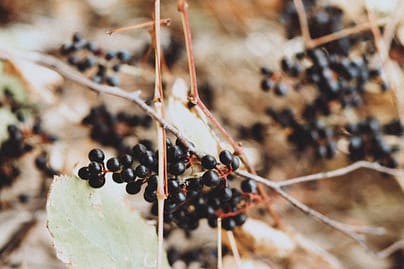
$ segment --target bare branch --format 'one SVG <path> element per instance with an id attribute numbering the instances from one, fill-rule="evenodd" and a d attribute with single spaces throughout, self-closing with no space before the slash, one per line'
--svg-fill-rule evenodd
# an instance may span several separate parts
<path id="1" fill-rule="evenodd" d="M 381 165 L 375 162 L 359 161 L 352 164 L 339 169 L 334 170 L 325 172 L 321 172 L 319 173 L 290 179 L 279 182 L 276 183 L 280 188 L 296 184 L 320 180 L 328 178 L 335 177 L 347 174 L 361 168 L 365 168 L 373 170 L 394 176 L 404 176 L 404 170 L 388 168 Z"/>
<path id="2" fill-rule="evenodd" d="M 402 239 L 400 240 L 395 242 L 386 248 L 381 251 L 377 253 L 377 256 L 383 259 L 388 257 L 394 253 L 395 252 L 401 249 L 404 249 L 404 239 Z"/>
<path id="3" fill-rule="evenodd" d="M 148 105 L 146 103 L 140 96 L 140 91 L 129 92 L 117 87 L 113 87 L 99 84 L 92 81 L 80 73 L 63 62 L 52 56 L 34 52 L 26 53 L 0 49 L 0 59 L 16 59 L 29 61 L 55 70 L 68 79 L 84 86 L 98 93 L 111 95 L 123 98 L 133 102 L 142 110 L 156 121 L 159 122 L 162 127 L 173 134 L 188 148 L 194 152 L 199 156 L 203 156 L 203 154 L 197 151 L 193 145 L 189 141 L 176 127 L 166 120 L 158 115 L 154 109 Z"/>
<path id="4" fill-rule="evenodd" d="M 313 47 L 312 42 L 311 36 L 310 35 L 308 21 L 306 12 L 302 0 L 294 0 L 294 5 L 295 5 L 298 17 L 302 35 L 306 46 L 310 48 Z"/>

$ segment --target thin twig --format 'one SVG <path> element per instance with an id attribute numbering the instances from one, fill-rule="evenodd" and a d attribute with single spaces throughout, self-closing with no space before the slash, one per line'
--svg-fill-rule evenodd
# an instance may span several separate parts
<path id="1" fill-rule="evenodd" d="M 217 263 L 217 267 L 218 269 L 222 269 L 223 268 L 222 253 L 222 220 L 219 216 L 219 218 L 217 218 L 217 258 L 218 256 Z"/>
<path id="2" fill-rule="evenodd" d="M 394 169 L 383 166 L 375 162 L 359 161 L 342 168 L 330 171 L 299 177 L 294 178 L 282 181 L 276 183 L 280 188 L 296 184 L 314 181 L 325 179 L 325 178 L 336 177 L 347 174 L 353 171 L 357 170 L 361 168 L 365 168 L 377 171 L 394 176 L 404 176 L 404 170 Z"/>
<path id="3" fill-rule="evenodd" d="M 205 115 L 212 124 L 219 132 L 223 137 L 232 147 L 235 152 L 240 158 L 242 162 L 250 173 L 256 174 L 255 170 L 248 160 L 242 148 L 233 138 L 226 130 L 222 125 L 214 116 L 199 97 L 199 93 L 197 85 L 197 81 L 195 64 L 192 46 L 192 39 L 189 21 L 188 12 L 188 5 L 186 0 L 179 0 L 178 5 L 178 9 L 181 14 L 183 28 L 185 37 L 189 71 L 190 73 L 191 89 L 190 93 L 189 98 L 190 103 L 198 106 L 198 107 Z M 260 184 L 258 184 L 258 192 L 264 198 L 266 208 L 273 218 L 274 222 L 274 226 L 280 226 L 281 222 L 280 217 L 275 210 L 271 207 L 270 200 L 268 196 L 264 187 Z"/>
<path id="4" fill-rule="evenodd" d="M 30 232 L 37 222 L 37 220 L 33 215 L 32 219 L 22 224 L 13 234 L 10 238 L 0 249 L 0 261 L 4 262 L 12 252 L 16 250 L 17 248 L 21 246 L 21 244 L 28 234 Z"/>
<path id="5" fill-rule="evenodd" d="M 396 85 L 395 81 L 392 77 L 390 73 L 386 72 L 387 68 L 386 63 L 388 59 L 388 49 L 384 41 L 380 30 L 375 23 L 375 16 L 367 1 L 364 0 L 365 7 L 367 12 L 368 19 L 371 26 L 371 30 L 374 38 L 378 54 L 380 58 L 380 62 L 390 88 L 391 88 L 392 101 L 395 109 L 396 116 L 400 119 L 399 111 L 398 96 L 395 94 L 398 89 L 398 85 Z"/>
<path id="6" fill-rule="evenodd" d="M 309 48 L 313 48 L 345 37 L 354 34 L 362 32 L 370 29 L 372 26 L 369 22 L 365 22 L 349 28 L 348 28 L 319 37 L 311 40 Z M 380 26 L 385 25 L 388 21 L 388 19 L 384 18 L 380 19 L 375 22 L 376 26 Z"/>
<path id="7" fill-rule="evenodd" d="M 236 241 L 234 235 L 234 233 L 230 231 L 227 231 L 227 235 L 229 242 L 234 258 L 235 256 L 235 261 L 238 269 L 239 268 L 240 269 L 241 267 L 241 262 L 240 255 L 238 250 Z"/>
<path id="8" fill-rule="evenodd" d="M 354 226 L 342 223 L 332 219 L 313 209 L 309 207 L 284 191 L 281 187 L 279 182 L 274 182 L 256 175 L 251 174 L 245 171 L 237 171 L 236 173 L 241 176 L 252 179 L 258 182 L 262 183 L 274 191 L 281 196 L 295 207 L 304 213 L 312 217 L 318 221 L 323 223 L 345 234 L 353 239 L 366 249 L 369 250 L 365 242 L 364 237 L 361 233 L 364 233 L 376 235 L 381 235 L 385 233 L 385 229 L 377 227 L 359 226 Z"/>
<path id="9" fill-rule="evenodd" d="M 157 265 L 157 269 L 162 269 L 163 264 L 164 248 L 163 244 L 164 242 L 163 232 L 164 222 L 164 204 L 167 194 L 168 196 L 167 185 L 167 169 L 166 146 L 166 130 L 156 121 L 157 126 L 158 156 L 158 179 L 157 190 L 158 212 L 158 242 Z M 153 100 L 155 111 L 160 118 L 164 118 L 164 110 L 162 85 L 161 74 L 161 57 L 160 34 L 160 0 L 154 0 L 154 10 L 153 14 L 154 18 L 153 31 L 153 37 L 155 52 L 155 77 L 154 100 Z"/>
<path id="10" fill-rule="evenodd" d="M 309 29 L 308 21 L 306 12 L 302 0 L 294 0 L 294 4 L 296 8 L 297 13 L 300 26 L 301 30 L 302 36 L 304 40 L 306 47 L 313 47 Z"/>
<path id="11" fill-rule="evenodd" d="M 400 240 L 395 242 L 389 246 L 377 253 L 377 256 L 380 258 L 384 259 L 388 257 L 394 253 L 395 252 L 401 249 L 404 249 L 404 239 L 402 239 Z"/>
<path id="12" fill-rule="evenodd" d="M 169 18 L 165 18 L 167 19 L 163 19 L 155 21 L 151 21 L 134 25 L 122 27 L 115 29 L 107 31 L 106 34 L 111 35 L 115 33 L 121 32 L 129 30 L 138 29 L 153 26 L 154 28 L 154 25 L 162 25 L 169 26 L 169 25 L 171 21 Z M 160 21 L 160 23 L 156 23 L 159 21 Z"/>
<path id="13" fill-rule="evenodd" d="M 129 92 L 117 87 L 113 87 L 99 84 L 94 82 L 63 62 L 52 56 L 40 53 L 33 52 L 27 53 L 19 52 L 8 50 L 0 49 L 0 58 L 3 59 L 26 60 L 55 70 L 61 74 L 66 78 L 77 83 L 87 87 L 91 90 L 97 93 L 106 94 L 119 97 L 133 102 L 142 110 L 156 121 L 160 123 L 161 126 L 174 135 L 189 149 L 194 152 L 198 156 L 200 157 L 204 155 L 196 149 L 177 128 L 168 121 L 157 114 L 153 108 L 146 104 L 146 103 L 140 96 L 140 90 Z"/>

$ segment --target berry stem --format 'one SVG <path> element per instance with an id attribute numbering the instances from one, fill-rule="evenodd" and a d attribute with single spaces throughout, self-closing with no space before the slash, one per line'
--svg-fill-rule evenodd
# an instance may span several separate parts
<path id="1" fill-rule="evenodd" d="M 241 268 L 241 260 L 240 255 L 238 250 L 237 245 L 233 232 L 229 231 L 226 232 L 226 233 L 233 255 L 234 256 L 237 268 Z"/>
<path id="2" fill-rule="evenodd" d="M 217 268 L 219 269 L 223 269 L 222 252 L 222 220 L 219 216 L 219 218 L 217 218 L 217 258 Z"/>
<path id="3" fill-rule="evenodd" d="M 150 21 L 134 25 L 127 26 L 107 31 L 106 34 L 111 35 L 115 33 L 126 31 L 130 30 L 143 28 L 153 26 L 154 28 L 155 23 L 162 25 L 169 26 L 171 20 L 168 18 L 159 20 L 161 22 L 159 23 L 158 23 L 154 21 Z"/>
<path id="4" fill-rule="evenodd" d="M 163 244 L 164 240 L 163 234 L 164 218 L 164 202 L 168 193 L 167 174 L 166 144 L 166 129 L 158 122 L 156 122 L 158 147 L 158 179 L 157 190 L 158 212 L 158 242 L 157 265 L 157 269 L 161 269 L 163 265 L 163 258 L 164 248 Z M 153 29 L 153 42 L 155 50 L 155 79 L 154 98 L 153 102 L 156 113 L 160 118 L 164 118 L 164 113 L 163 96 L 161 74 L 161 57 L 160 34 L 160 0 L 154 0 L 154 9 L 153 16 L 154 20 Z"/>
<path id="5" fill-rule="evenodd" d="M 192 39 L 188 13 L 188 4 L 186 0 L 179 0 L 177 8 L 180 13 L 181 13 L 181 17 L 183 28 L 185 39 L 189 70 L 190 74 L 191 89 L 190 96 L 190 100 L 193 104 L 199 100 L 199 95 L 197 87 L 196 71 L 194 58 L 193 56 Z"/>
<path id="6" fill-rule="evenodd" d="M 297 13 L 300 26 L 303 39 L 304 39 L 305 46 L 309 48 L 312 47 L 312 43 L 313 43 L 310 35 L 308 21 L 306 12 L 302 0 L 294 0 L 294 4 L 296 8 Z"/>
<path id="7" fill-rule="evenodd" d="M 178 5 L 178 10 L 181 14 L 182 23 L 184 32 L 188 62 L 189 72 L 190 72 L 191 90 L 189 98 L 189 101 L 197 106 L 209 120 L 218 130 L 222 135 L 230 144 L 234 150 L 246 167 L 251 173 L 256 174 L 255 170 L 250 164 L 242 149 L 238 144 L 213 115 L 210 111 L 205 105 L 200 98 L 197 86 L 196 71 L 195 63 L 193 54 L 192 43 L 192 39 L 189 21 L 188 12 L 188 5 L 186 0 L 179 0 Z M 264 187 L 258 184 L 258 191 L 263 197 L 266 203 L 265 204 L 269 213 L 271 214 L 274 220 L 274 226 L 280 226 L 280 217 L 271 206 L 269 198 L 265 191 Z"/>

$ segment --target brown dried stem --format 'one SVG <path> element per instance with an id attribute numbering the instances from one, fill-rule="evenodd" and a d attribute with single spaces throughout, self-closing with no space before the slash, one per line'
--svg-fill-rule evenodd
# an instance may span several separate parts
<path id="1" fill-rule="evenodd" d="M 179 0 L 178 5 L 178 10 L 181 14 L 182 21 L 186 44 L 186 48 L 188 60 L 188 65 L 190 74 L 191 90 L 189 97 L 190 103 L 198 106 L 212 124 L 221 134 L 226 141 L 231 145 L 235 152 L 240 158 L 243 163 L 249 172 L 256 174 L 255 170 L 249 162 L 242 148 L 233 138 L 226 130 L 205 105 L 201 99 L 200 99 L 197 85 L 197 81 L 195 63 L 193 54 L 192 43 L 192 39 L 189 21 L 188 10 L 188 5 L 186 0 Z M 263 198 L 265 202 L 266 208 L 273 218 L 274 222 L 274 226 L 280 226 L 281 222 L 280 217 L 275 210 L 271 207 L 269 198 L 264 187 L 260 184 L 258 184 L 258 190 L 260 194 Z"/>
<path id="2" fill-rule="evenodd" d="M 171 21 L 169 18 L 165 18 L 167 19 L 156 20 L 128 26 L 122 27 L 115 29 L 107 31 L 106 34 L 111 35 L 115 33 L 117 33 L 130 30 L 138 29 L 152 26 L 155 27 L 155 25 L 161 25 L 170 26 L 168 25 L 172 22 Z M 159 21 L 161 23 L 156 23 Z"/>
<path id="3" fill-rule="evenodd" d="M 164 249 L 163 245 L 164 239 L 163 235 L 164 219 L 164 202 L 168 194 L 167 173 L 166 143 L 166 131 L 160 123 L 156 121 L 158 148 L 158 159 L 159 163 L 158 172 L 157 198 L 158 204 L 158 242 L 157 265 L 157 269 L 161 269 L 163 265 L 163 257 Z M 164 112 L 163 95 L 161 75 L 161 56 L 160 33 L 160 0 L 154 0 L 154 10 L 153 15 L 154 19 L 153 28 L 153 40 L 155 51 L 155 79 L 154 98 L 153 102 L 156 113 L 160 118 L 164 118 Z"/>

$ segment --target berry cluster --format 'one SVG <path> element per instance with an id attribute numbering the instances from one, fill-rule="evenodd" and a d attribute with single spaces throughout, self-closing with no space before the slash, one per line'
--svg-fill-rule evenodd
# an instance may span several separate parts
<path id="1" fill-rule="evenodd" d="M 303 2 L 306 12 L 308 15 L 308 24 L 311 38 L 316 38 L 339 31 L 350 26 L 355 25 L 355 23 L 345 19 L 344 16 L 343 10 L 337 6 L 329 5 L 322 7 L 321 8 L 317 0 L 304 0 Z M 287 38 L 292 38 L 298 35 L 301 35 L 300 30 L 301 29 L 295 5 L 293 1 L 287 0 L 284 5 L 283 11 L 281 15 L 281 19 L 286 27 Z M 371 40 L 371 36 L 369 32 L 363 33 L 349 36 L 330 42 L 324 45 L 326 49 L 335 53 L 346 55 L 350 49 L 361 41 L 367 40 Z"/>
<path id="2" fill-rule="evenodd" d="M 231 230 L 245 222 L 247 217 L 245 209 L 261 198 L 256 192 L 256 183 L 250 179 L 246 179 L 241 182 L 240 189 L 232 188 L 230 182 L 232 172 L 238 169 L 240 165 L 240 159 L 227 150 L 220 151 L 219 162 L 212 155 L 206 155 L 200 159 L 190 151 L 177 139 L 175 145 L 167 138 L 167 152 L 168 180 L 167 184 L 168 194 L 165 204 L 165 223 L 174 223 L 179 227 L 187 231 L 197 229 L 200 219 L 207 219 L 210 227 L 217 227 L 217 217 L 222 217 L 222 227 L 227 230 Z M 88 156 L 90 161 L 89 165 L 79 169 L 78 174 L 81 179 L 88 180 L 90 187 L 97 188 L 104 186 L 106 173 L 112 173 L 112 180 L 119 184 L 126 183 L 126 193 L 134 195 L 140 193 L 144 185 L 143 199 L 152 204 L 151 214 L 157 215 L 157 211 L 158 153 L 140 143 L 133 146 L 131 154 L 124 154 L 118 157 L 112 157 L 105 162 L 104 153 L 99 149 L 94 149 L 90 151 Z"/>
<path id="3" fill-rule="evenodd" d="M 366 33 L 355 37 L 344 38 L 331 43 L 297 53 L 291 57 L 283 57 L 280 62 L 280 71 L 273 71 L 266 67 L 261 67 L 262 80 L 260 86 L 264 92 L 274 91 L 277 96 L 285 96 L 288 88 L 292 88 L 296 91 L 305 91 L 305 86 L 316 91 L 311 101 L 307 102 L 302 109 L 280 108 L 267 107 L 266 114 L 283 128 L 288 128 L 288 141 L 294 144 L 298 150 L 303 150 L 309 147 L 313 148 L 319 158 L 334 158 L 337 154 L 337 143 L 342 137 L 350 141 L 349 156 L 350 160 L 369 159 L 391 167 L 398 166 L 393 155 L 399 148 L 386 143 L 383 133 L 398 136 L 402 135 L 402 123 L 398 120 L 394 119 L 382 128 L 378 120 L 371 115 L 356 122 L 336 122 L 332 116 L 339 115 L 345 111 L 358 112 L 364 107 L 368 92 L 375 90 L 370 85 L 378 85 L 380 94 L 382 94 L 390 88 L 384 81 L 380 69 L 373 67 L 370 63 L 374 54 L 365 47 L 354 47 L 355 42 L 362 38 L 366 38 Z M 312 37 L 317 37 L 343 29 L 343 10 L 333 6 L 326 6 L 308 11 L 309 26 Z M 255 122 L 247 132 L 258 141 L 264 141 L 266 126 L 260 122 Z M 288 3 L 285 9 L 289 23 L 293 22 L 296 11 L 292 2 Z M 304 1 L 309 10 L 315 5 L 315 1 Z M 356 126 L 357 131 L 352 131 L 352 126 Z"/>
<path id="4" fill-rule="evenodd" d="M 60 51 L 63 56 L 66 56 L 69 64 L 74 66 L 81 72 L 85 72 L 95 83 L 105 83 L 111 86 L 119 86 L 120 83 L 117 75 L 121 69 L 121 65 L 127 63 L 132 59 L 132 55 L 128 52 L 123 50 L 119 51 L 105 51 L 100 48 L 93 42 L 85 40 L 79 33 L 75 33 L 73 36 L 71 41 L 66 43 L 61 46 Z"/>
<path id="5" fill-rule="evenodd" d="M 147 128 L 151 127 L 153 122 L 151 117 L 147 115 L 141 116 L 134 114 L 132 115 L 122 111 L 114 114 L 109 111 L 108 110 L 105 105 L 99 105 L 91 109 L 89 113 L 82 121 L 82 123 L 90 127 L 90 134 L 91 138 L 105 146 L 111 146 L 121 153 L 126 153 L 130 152 L 130 148 L 124 143 L 124 138 L 134 133 L 135 133 L 134 128 L 139 127 Z M 150 142 L 146 142 L 145 144 L 150 144 Z"/>
<path id="6" fill-rule="evenodd" d="M 13 113 L 13 114 L 18 121 L 16 124 L 11 124 L 7 126 L 7 137 L 0 145 L 0 188 L 11 185 L 15 179 L 21 174 L 17 164 L 18 159 L 28 152 L 32 151 L 39 141 L 40 144 L 52 143 L 57 140 L 56 136 L 44 132 L 41 127 L 41 122 L 39 118 L 36 118 L 32 123 L 27 119 L 24 110 L 32 112 L 28 106 L 17 101 L 10 89 L 6 88 L 3 91 L 3 98 L 0 102 L 0 107 Z M 48 167 L 46 174 L 52 176 L 57 172 Z M 45 167 L 42 167 L 44 172 Z"/>

